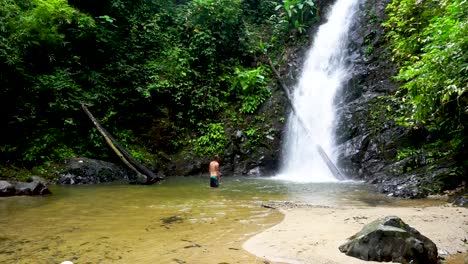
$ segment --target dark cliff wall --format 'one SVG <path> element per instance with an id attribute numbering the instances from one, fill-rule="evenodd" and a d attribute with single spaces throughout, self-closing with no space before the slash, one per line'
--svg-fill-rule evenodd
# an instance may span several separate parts
<path id="1" fill-rule="evenodd" d="M 381 21 L 385 20 L 385 7 L 389 0 L 368 0 L 361 3 L 359 14 L 350 32 L 350 39 L 349 50 L 354 68 L 353 78 L 346 84 L 338 98 L 337 122 L 336 135 L 340 151 L 339 165 L 348 177 L 366 179 L 379 172 L 388 164 L 387 159 L 395 155 L 395 146 L 386 146 L 391 142 L 383 142 L 386 134 L 394 134 L 392 120 L 373 120 L 377 113 L 372 110 L 373 106 L 379 97 L 395 92 L 399 84 L 392 82 L 391 77 L 397 69 L 391 62 L 391 56 L 385 45 L 383 38 L 384 30 L 380 25 Z"/>
<path id="2" fill-rule="evenodd" d="M 424 145 L 430 143 L 434 136 L 421 126 L 409 127 L 400 126 L 395 122 L 399 104 L 398 100 L 394 95 L 400 85 L 393 81 L 392 76 L 397 72 L 397 67 L 392 63 L 391 54 L 385 39 L 385 31 L 380 24 L 386 20 L 385 8 L 390 0 L 363 0 L 360 6 L 359 15 L 350 33 L 350 41 L 349 50 L 354 68 L 353 78 L 347 83 L 337 99 L 337 113 L 336 136 L 339 149 L 339 156 L 338 165 L 348 177 L 355 179 L 362 179 L 378 185 L 380 191 L 392 196 L 411 198 L 425 197 L 429 194 L 439 193 L 447 189 L 454 189 L 462 183 L 462 175 L 456 173 L 457 168 L 453 157 L 441 157 L 435 160 L 425 150 L 405 155 L 398 155 L 403 149 L 420 149 Z"/>

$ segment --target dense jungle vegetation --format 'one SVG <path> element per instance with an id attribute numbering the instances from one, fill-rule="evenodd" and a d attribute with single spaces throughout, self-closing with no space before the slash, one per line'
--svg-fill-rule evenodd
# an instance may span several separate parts
<path id="1" fill-rule="evenodd" d="M 287 45 L 297 45 L 306 39 L 309 27 L 319 19 L 319 9 L 313 0 L 278 0 L 272 1 L 250 0 L 99 0 L 2 0 L 0 6 L 0 119 L 3 135 L 0 140 L 0 165 L 7 176 L 6 168 L 32 168 L 71 157 L 82 156 L 105 159 L 112 155 L 102 139 L 81 109 L 81 103 L 86 104 L 104 126 L 140 160 L 149 163 L 157 157 L 188 150 L 199 156 L 222 152 L 230 140 L 225 130 L 241 126 L 252 143 L 259 142 L 269 131 L 262 131 L 255 125 L 266 121 L 258 113 L 258 109 L 271 96 L 275 81 L 268 64 L 268 57 L 283 65 Z M 467 86 L 468 64 L 467 2 L 463 0 L 434 1 L 395 0 L 387 7 L 388 19 L 385 23 L 388 41 L 400 70 L 396 78 L 403 86 L 393 97 L 399 107 L 394 117 L 403 125 L 423 127 L 438 135 L 437 140 L 429 143 L 440 149 L 438 156 L 447 153 L 466 159 L 468 100 Z M 284 115 L 276 118 L 284 123 Z"/>
<path id="2" fill-rule="evenodd" d="M 427 158 L 425 162 L 429 164 L 435 160 L 447 161 L 454 160 L 457 167 L 451 176 L 462 177 L 465 181 L 468 170 L 468 55 L 468 2 L 463 0 L 433 1 L 421 1 L 404 0 L 391 2 L 387 7 L 388 20 L 383 24 L 387 31 L 386 36 L 393 55 L 393 59 L 399 69 L 399 73 L 393 78 L 403 84 L 393 97 L 397 107 L 394 116 L 398 123 L 405 126 L 426 130 L 428 135 L 423 145 L 415 145 L 399 152 L 396 158 L 401 159 L 411 155 L 424 153 Z"/>
<path id="3" fill-rule="evenodd" d="M 81 110 L 81 103 L 86 104 L 108 130 L 140 160 L 149 162 L 159 154 L 172 154 L 185 148 L 199 155 L 220 153 L 228 141 L 225 129 L 229 126 L 242 125 L 253 140 L 258 137 L 257 128 L 245 122 L 272 93 L 268 85 L 272 80 L 267 55 L 272 58 L 280 56 L 288 42 L 298 41 L 308 27 L 318 16 L 314 1 L 294 0 L 282 2 L 251 0 L 199 0 L 191 1 L 143 0 L 70 1 L 62 0 L 5 0 L 0 3 L 0 103 L 1 111 L 0 118 L 4 135 L 1 139 L 1 164 L 27 168 L 76 156 L 104 158 L 111 154 L 101 137 Z"/>

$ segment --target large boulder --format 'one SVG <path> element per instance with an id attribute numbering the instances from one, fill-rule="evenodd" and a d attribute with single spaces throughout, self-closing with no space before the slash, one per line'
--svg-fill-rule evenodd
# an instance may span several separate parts
<path id="1" fill-rule="evenodd" d="M 47 186 L 48 184 L 46 180 L 40 177 L 36 176 L 33 176 L 29 178 L 27 182 L 19 182 L 15 183 L 16 195 L 42 195 L 49 194 L 51 193 Z"/>
<path id="2" fill-rule="evenodd" d="M 28 195 L 43 195 L 51 193 L 47 186 L 48 182 L 41 178 L 36 176 L 32 176 L 27 182 L 19 182 L 11 183 L 7 181 L 0 181 L 0 196 Z"/>
<path id="3" fill-rule="evenodd" d="M 59 175 L 58 184 L 93 184 L 118 181 L 127 181 L 132 180 L 135 176 L 123 168 L 115 164 L 104 161 L 85 158 L 75 158 L 67 160 Z"/>
<path id="4" fill-rule="evenodd" d="M 208 174 L 208 168 L 210 160 L 209 157 L 204 158 L 196 156 L 190 153 L 182 153 L 175 156 L 171 162 L 170 170 L 166 170 L 169 175 L 182 176 L 199 176 L 204 174 Z"/>
<path id="5" fill-rule="evenodd" d="M 15 189 L 14 185 L 7 181 L 0 181 L 0 197 L 9 196 L 15 195 Z"/>
<path id="6" fill-rule="evenodd" d="M 377 220 L 363 227 L 361 231 L 349 238 L 347 242 L 340 246 L 339 250 L 347 255 L 368 261 L 388 262 L 389 261 L 402 263 L 425 264 L 436 264 L 438 255 L 436 245 L 428 238 L 419 233 L 419 232 L 402 221 L 399 217 L 393 216 L 389 216 Z"/>

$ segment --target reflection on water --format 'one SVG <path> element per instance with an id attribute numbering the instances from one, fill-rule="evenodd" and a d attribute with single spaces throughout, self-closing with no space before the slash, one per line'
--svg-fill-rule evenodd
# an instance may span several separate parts
<path id="1" fill-rule="evenodd" d="M 53 195 L 41 197 L 16 197 L 0 198 L 0 263 L 58 263 L 65 260 L 70 260 L 79 263 L 254 263 L 255 257 L 242 250 L 241 245 L 248 237 L 280 221 L 282 217 L 277 211 L 261 207 L 263 201 L 288 200 L 303 201 L 321 205 L 341 206 L 345 205 L 362 206 L 391 204 L 396 201 L 374 193 L 371 187 L 358 183 L 328 183 L 300 184 L 269 179 L 233 177 L 224 179 L 220 189 L 209 189 L 207 178 L 192 178 L 175 177 L 155 186 L 108 185 L 72 186 L 68 187 L 52 186 Z"/>

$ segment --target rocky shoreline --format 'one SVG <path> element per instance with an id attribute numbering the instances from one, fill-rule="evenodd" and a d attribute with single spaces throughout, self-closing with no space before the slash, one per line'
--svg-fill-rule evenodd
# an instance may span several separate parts
<path id="1" fill-rule="evenodd" d="M 108 162 L 84 158 L 77 158 L 68 160 L 62 164 L 55 166 L 53 170 L 54 180 L 48 181 L 42 178 L 35 176 L 30 177 L 29 182 L 0 181 L 0 196 L 29 195 L 38 195 L 51 194 L 47 186 L 51 184 L 67 185 L 96 184 L 112 182 L 117 182 L 130 183 L 135 182 L 136 176 L 131 171 L 127 170 L 121 166 Z M 377 177 L 367 182 L 376 185 L 378 191 L 392 197 L 397 197 L 413 199 L 418 199 L 428 197 L 428 192 L 422 192 L 421 178 L 411 177 L 401 177 L 397 178 L 387 177 Z M 462 191 L 465 189 L 461 188 L 451 192 L 447 192 L 448 200 L 455 205 L 464 207 L 468 207 L 468 195 Z M 287 208 L 308 207 L 313 206 L 308 204 L 301 204 L 290 202 L 286 202 L 283 204 L 264 204 L 273 208 Z"/>
<path id="2" fill-rule="evenodd" d="M 50 190 L 49 190 L 47 181 L 42 178 L 36 176 L 32 176 L 27 182 L 16 182 L 4 181 L 0 180 L 0 197 L 12 196 L 31 195 L 42 195 L 51 194 Z"/>

